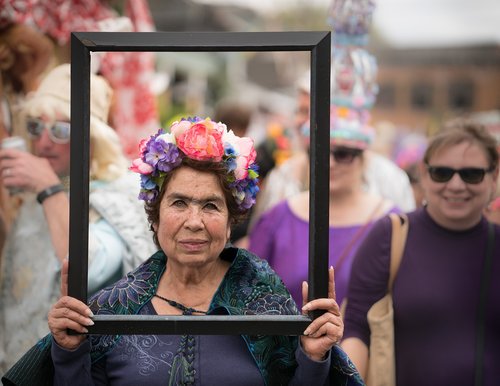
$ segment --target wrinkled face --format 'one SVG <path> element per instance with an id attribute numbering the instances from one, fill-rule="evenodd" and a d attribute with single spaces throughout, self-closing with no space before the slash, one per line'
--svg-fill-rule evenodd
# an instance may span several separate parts
<path id="1" fill-rule="evenodd" d="M 70 143 L 63 144 L 55 143 L 50 137 L 48 131 L 50 125 L 53 125 L 54 121 L 50 120 L 43 116 L 39 118 L 46 123 L 46 126 L 38 137 L 32 139 L 34 154 L 39 157 L 46 158 L 49 162 L 55 173 L 60 177 L 69 176 L 70 170 Z M 66 120 L 61 117 L 59 119 L 63 121 Z"/>
<path id="2" fill-rule="evenodd" d="M 437 182 L 433 181 L 426 166 L 421 164 L 422 185 L 427 203 L 428 212 L 437 223 L 446 228 L 456 230 L 465 230 L 477 224 L 481 218 L 482 210 L 486 207 L 495 191 L 498 174 L 498 169 L 486 174 L 481 182 L 474 184 L 464 182 L 457 172 L 448 182 Z M 428 162 L 430 166 L 442 166 L 454 169 L 471 168 L 489 169 L 490 165 L 484 150 L 477 144 L 465 142 L 441 150 L 431 156 Z"/>
<path id="3" fill-rule="evenodd" d="M 230 226 L 229 215 L 224 194 L 217 178 L 214 174 L 195 170 L 186 166 L 182 166 L 175 171 L 167 185 L 160 207 L 159 223 L 156 228 L 160 245 L 170 261 L 194 268 L 205 264 L 218 258 L 230 236 Z"/>

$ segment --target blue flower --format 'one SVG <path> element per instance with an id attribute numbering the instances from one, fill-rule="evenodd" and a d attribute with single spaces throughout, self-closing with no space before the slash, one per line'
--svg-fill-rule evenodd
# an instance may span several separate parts
<path id="1" fill-rule="evenodd" d="M 141 188 L 146 190 L 150 190 L 155 188 L 156 187 L 156 183 L 148 176 L 150 175 L 142 175 L 141 173 L 140 177 L 141 183 Z"/>

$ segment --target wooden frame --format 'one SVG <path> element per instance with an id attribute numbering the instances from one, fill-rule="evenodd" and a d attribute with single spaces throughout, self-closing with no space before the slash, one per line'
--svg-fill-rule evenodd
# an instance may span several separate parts
<path id="1" fill-rule="evenodd" d="M 70 234 L 69 249 L 70 263 L 68 283 L 68 294 L 85 302 L 87 298 L 88 256 L 89 170 L 90 73 L 90 51 L 165 52 L 297 51 L 309 51 L 311 56 L 311 111 L 310 124 L 311 130 L 310 173 L 309 282 L 310 299 L 328 296 L 328 209 L 329 166 L 329 136 L 330 72 L 331 36 L 328 32 L 263 32 L 237 33 L 215 32 L 158 32 L 144 33 L 76 32 L 71 34 L 71 127 L 70 214 Z M 95 325 L 88 328 L 89 332 L 95 334 L 235 334 L 289 335 L 301 335 L 312 319 L 306 316 L 137 316 L 98 316 L 94 318 Z"/>

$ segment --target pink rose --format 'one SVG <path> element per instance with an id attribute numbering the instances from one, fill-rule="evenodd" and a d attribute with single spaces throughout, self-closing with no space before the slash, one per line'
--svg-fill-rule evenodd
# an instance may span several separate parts
<path id="1" fill-rule="evenodd" d="M 253 145 L 254 143 L 252 139 L 248 137 L 235 137 L 236 141 L 236 145 L 238 154 L 239 154 L 236 158 L 236 170 L 234 171 L 235 177 L 238 180 L 245 179 L 248 175 L 248 170 L 249 166 L 255 162 L 256 157 L 256 153 L 255 149 Z"/>
<path id="2" fill-rule="evenodd" d="M 224 154 L 224 149 L 222 141 L 222 132 L 214 128 L 206 122 L 200 122 L 193 125 L 189 130 L 185 131 L 177 137 L 177 143 L 179 148 L 190 158 L 203 161 L 209 160 L 217 162 L 221 161 Z"/>
<path id="3" fill-rule="evenodd" d="M 150 165 L 144 162 L 141 158 L 138 158 L 133 161 L 131 166 L 128 169 L 134 172 L 146 175 L 151 173 L 153 171 L 153 167 Z"/>
<path id="4" fill-rule="evenodd" d="M 256 157 L 256 152 L 254 146 L 254 140 L 248 137 L 240 137 L 238 140 L 239 154 L 244 157 L 248 159 L 248 164 L 252 164 L 255 161 Z"/>
<path id="5" fill-rule="evenodd" d="M 245 179 L 248 175 L 248 170 L 247 170 L 249 165 L 246 158 L 244 157 L 237 157 L 236 160 L 236 169 L 234 170 L 234 174 L 236 179 L 239 180 Z"/>

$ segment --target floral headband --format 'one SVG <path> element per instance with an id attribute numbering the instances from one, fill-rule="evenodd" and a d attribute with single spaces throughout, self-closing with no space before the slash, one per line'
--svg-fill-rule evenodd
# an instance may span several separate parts
<path id="1" fill-rule="evenodd" d="M 255 202 L 256 195 L 259 190 L 258 185 L 258 167 L 255 162 L 256 154 L 252 139 L 247 137 L 238 137 L 221 122 L 217 123 L 207 118 L 203 120 L 198 117 L 179 120 L 173 123 L 170 128 L 170 133 L 162 129 L 148 139 L 143 139 L 139 144 L 140 157 L 134 160 L 129 170 L 141 174 L 141 187 L 139 198 L 149 204 L 155 201 L 158 196 L 166 174 L 180 165 L 184 157 L 200 161 L 223 162 L 227 170 L 227 182 L 239 208 L 242 211 L 249 209 Z"/>

